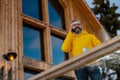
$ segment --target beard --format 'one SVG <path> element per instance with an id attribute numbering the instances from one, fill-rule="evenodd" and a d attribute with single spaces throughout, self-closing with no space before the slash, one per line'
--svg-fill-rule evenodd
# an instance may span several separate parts
<path id="1" fill-rule="evenodd" d="M 75 29 L 72 29 L 72 32 L 77 33 L 75 34 L 80 34 L 82 30 L 80 27 L 76 27 Z"/>

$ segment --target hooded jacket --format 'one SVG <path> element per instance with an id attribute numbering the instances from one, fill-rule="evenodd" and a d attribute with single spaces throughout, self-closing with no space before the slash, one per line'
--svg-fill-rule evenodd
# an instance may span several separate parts
<path id="1" fill-rule="evenodd" d="M 82 30 L 82 32 L 78 35 L 74 33 L 70 32 L 68 33 L 62 45 L 62 51 L 67 52 L 68 53 L 69 51 L 72 55 L 72 57 L 78 56 L 79 55 L 83 53 L 83 48 L 87 48 L 90 49 L 102 43 L 101 42 L 99 39 L 97 39 L 95 35 L 91 34 L 90 34 L 84 30 Z"/>

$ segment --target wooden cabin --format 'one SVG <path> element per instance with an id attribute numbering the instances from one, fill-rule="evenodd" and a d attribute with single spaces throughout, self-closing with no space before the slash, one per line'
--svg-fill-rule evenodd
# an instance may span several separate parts
<path id="1" fill-rule="evenodd" d="M 50 68 L 53 66 L 61 63 L 68 59 L 72 55 L 66 54 L 64 54 L 61 50 L 61 45 L 66 36 L 67 32 L 69 31 L 70 23 L 71 21 L 78 18 L 84 27 L 84 29 L 90 33 L 95 34 L 101 41 L 105 41 L 109 39 L 109 35 L 97 19 L 88 6 L 85 1 L 86 0 L 0 0 L 0 68 L 3 68 L 2 73 L 3 77 L 0 79 L 6 80 L 10 78 L 10 80 L 29 80 L 27 79 Z M 73 71 L 70 72 L 55 79 L 56 80 L 74 80 L 76 79 Z M 13 61 L 7 61 L 2 57 L 5 53 L 9 53 L 7 52 L 16 52 L 17 54 L 17 58 Z"/>

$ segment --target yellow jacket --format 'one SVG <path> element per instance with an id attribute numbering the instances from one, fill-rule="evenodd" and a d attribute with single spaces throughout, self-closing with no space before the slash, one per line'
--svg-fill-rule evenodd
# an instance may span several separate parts
<path id="1" fill-rule="evenodd" d="M 101 42 L 101 41 L 96 38 L 93 34 L 90 34 L 84 30 L 82 30 L 82 32 L 78 35 L 71 32 L 68 33 L 62 45 L 62 51 L 67 52 L 71 52 L 73 57 L 77 56 L 83 52 L 83 48 L 87 48 L 90 49 L 102 43 Z"/>

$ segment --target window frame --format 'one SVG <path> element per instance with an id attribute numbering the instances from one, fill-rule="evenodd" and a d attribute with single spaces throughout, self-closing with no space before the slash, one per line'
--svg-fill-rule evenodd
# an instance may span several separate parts
<path id="1" fill-rule="evenodd" d="M 58 27 L 60 26 L 56 26 L 50 23 L 50 16 L 49 11 L 50 11 L 48 7 L 48 11 L 49 19 L 48 17 L 49 21 L 49 25 L 59 29 L 66 30 L 66 26 L 65 17 L 65 9 L 64 8 L 59 1 L 59 0 L 57 2 L 59 6 L 58 7 L 54 7 L 53 3 L 54 5 L 54 1 L 52 4 L 51 0 L 48 0 L 48 4 L 50 1 L 50 3 L 57 13 L 59 15 L 58 13 L 62 11 L 60 9 L 59 11 L 60 8 L 64 9 L 62 10 L 64 12 L 62 12 L 63 14 L 61 17 L 60 15 L 61 23 L 62 24 L 60 28 Z M 49 3 L 48 6 L 49 8 Z"/>
<path id="2" fill-rule="evenodd" d="M 57 34 L 51 33 L 51 36 L 53 36 L 64 41 L 64 37 Z M 64 52 L 63 51 L 65 60 L 64 61 L 69 59 L 69 54 Z M 53 57 L 52 59 L 52 64 L 53 62 Z M 52 40 L 52 38 L 50 39 Z M 52 43 L 52 41 L 50 42 Z M 51 45 L 51 47 L 52 47 L 52 46 Z M 60 49 L 61 49 L 61 48 L 60 47 Z M 52 54 L 53 56 L 53 53 Z M 53 65 L 54 65 L 54 64 L 53 63 Z"/>
<path id="3" fill-rule="evenodd" d="M 23 7 L 22 8 L 22 14 L 23 14 L 32 18 L 37 19 L 41 21 L 43 21 L 43 13 L 42 4 L 42 0 L 38 0 L 38 5 L 37 3 L 38 7 L 38 11 L 37 9 L 38 14 L 38 18 L 32 16 L 25 13 L 23 13 L 24 11 L 23 12 Z M 23 5 L 23 3 L 22 3 L 22 7 Z M 22 0 L 22 2 L 23 2 L 24 1 Z"/>
<path id="4" fill-rule="evenodd" d="M 37 19 L 31 17 L 22 13 L 22 21 L 23 23 L 27 23 L 27 24 L 35 26 L 37 28 L 39 28 L 43 30 L 44 43 L 44 47 L 45 61 L 43 62 L 44 61 L 39 61 L 39 62 L 35 60 L 28 58 L 27 58 L 23 56 L 24 61 L 23 66 L 24 64 L 24 68 L 30 69 L 29 68 L 33 70 L 33 69 L 43 71 L 47 69 L 52 66 L 53 66 L 52 63 L 52 58 L 51 53 L 52 55 L 51 51 L 52 53 L 51 49 L 52 45 L 51 47 L 51 40 L 50 42 L 51 37 L 51 33 L 59 36 L 63 38 L 65 38 L 67 33 L 68 30 L 69 32 L 69 28 L 70 22 L 69 23 L 70 17 L 68 16 L 71 16 L 69 13 L 68 5 L 66 4 L 64 0 L 58 0 L 61 5 L 62 6 L 64 10 L 65 26 L 66 30 L 62 30 L 58 28 L 54 28 L 56 27 L 50 25 L 49 22 L 48 6 L 48 0 L 42 0 L 42 12 L 43 20 L 41 21 Z M 68 75 L 64 75 L 67 76 L 69 78 L 74 78 Z M 38 66 L 41 65 L 43 66 Z M 44 67 L 45 66 L 47 67 Z"/>
<path id="5" fill-rule="evenodd" d="M 42 29 L 35 26 L 31 25 L 27 23 L 24 23 L 23 21 L 23 28 L 25 24 L 27 27 L 28 28 L 36 31 L 39 32 L 40 41 L 39 41 L 41 45 L 40 46 L 41 50 L 40 48 L 41 51 L 39 52 L 40 56 L 40 60 L 38 61 L 45 61 L 45 60 L 44 56 L 45 58 L 44 50 L 44 46 L 43 42 L 44 44 L 43 34 L 43 30 Z M 35 58 L 34 60 L 36 60 Z M 24 34 L 23 33 L 23 35 L 24 35 Z M 23 45 L 24 47 L 24 44 Z M 26 55 L 26 57 L 27 57 L 27 56 Z M 32 59 L 33 59 L 33 58 L 32 57 Z"/>
<path id="6" fill-rule="evenodd" d="M 40 71 L 29 69 L 31 68 L 26 68 L 26 66 L 23 70 L 23 75 L 25 76 L 25 70 L 28 70 L 33 72 L 40 73 Z M 25 79 L 25 77 L 23 78 Z M 33 74 L 33 76 L 34 76 L 34 75 Z"/>

